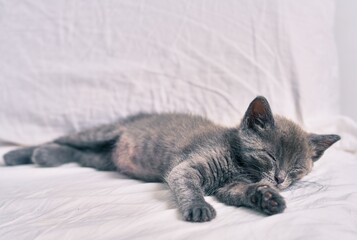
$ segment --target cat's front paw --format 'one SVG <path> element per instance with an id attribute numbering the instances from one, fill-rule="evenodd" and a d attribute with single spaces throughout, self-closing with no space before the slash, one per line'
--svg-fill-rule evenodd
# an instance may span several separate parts
<path id="1" fill-rule="evenodd" d="M 204 222 L 212 220 L 216 216 L 216 212 L 214 208 L 209 204 L 205 202 L 203 203 L 195 203 L 191 205 L 181 213 L 183 213 L 184 220 L 192 222 Z"/>
<path id="2" fill-rule="evenodd" d="M 283 212 L 286 207 L 286 204 L 284 199 L 283 198 L 277 191 L 270 187 L 266 185 L 261 185 L 256 187 L 254 194 L 252 195 L 250 200 L 252 204 L 254 207 L 268 215 L 271 215 Z"/>

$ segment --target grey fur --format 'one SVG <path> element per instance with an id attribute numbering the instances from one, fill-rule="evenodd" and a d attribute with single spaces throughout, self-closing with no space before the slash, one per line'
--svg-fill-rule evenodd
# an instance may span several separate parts
<path id="1" fill-rule="evenodd" d="M 50 167 L 74 161 L 84 166 L 96 168 L 100 170 L 116 170 L 132 177 L 146 181 L 161 181 L 166 182 L 174 195 L 183 218 L 188 221 L 199 222 L 212 220 L 216 215 L 214 208 L 204 200 L 204 195 L 214 195 L 221 201 L 229 205 L 248 207 L 269 215 L 282 212 L 286 207 L 285 202 L 278 191 L 284 189 L 310 172 L 314 161 L 320 158 L 325 150 L 341 138 L 337 135 L 320 135 L 307 133 L 294 123 L 282 116 L 273 116 L 268 103 L 264 97 L 258 97 L 250 104 L 240 125 L 231 129 L 218 125 L 200 116 L 173 113 L 159 114 L 136 114 L 118 122 L 56 139 L 52 142 L 40 146 L 16 150 L 6 154 L 4 158 L 7 165 L 23 164 L 33 162 L 42 166 Z"/>

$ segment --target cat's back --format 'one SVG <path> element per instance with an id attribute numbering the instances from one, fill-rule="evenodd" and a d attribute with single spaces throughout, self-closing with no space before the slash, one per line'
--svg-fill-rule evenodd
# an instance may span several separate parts
<path id="1" fill-rule="evenodd" d="M 219 131 L 220 127 L 209 120 L 203 117 L 195 115 L 178 113 L 164 113 L 158 114 L 154 113 L 152 114 L 142 114 L 130 116 L 126 119 L 124 119 L 123 123 L 120 127 L 120 137 L 115 150 L 114 157 L 114 162 L 117 166 L 119 170 L 129 175 L 146 180 L 158 181 L 162 176 L 162 174 L 166 172 L 177 158 L 183 149 L 194 142 L 197 142 L 197 138 L 211 132 Z"/>
<path id="2" fill-rule="evenodd" d="M 204 117 L 196 115 L 180 113 L 154 113 L 152 114 L 143 114 L 130 116 L 120 128 L 122 142 L 129 140 L 135 144 L 137 149 L 145 151 L 149 150 L 148 146 L 154 148 L 155 146 L 155 153 L 158 154 L 162 152 L 167 152 L 171 153 L 180 150 L 195 141 L 202 136 L 209 134 L 213 134 L 220 131 L 223 128 Z"/>
<path id="3" fill-rule="evenodd" d="M 123 123 L 121 127 L 125 132 L 131 132 L 132 134 L 147 135 L 147 134 L 154 135 L 158 135 L 163 134 L 168 135 L 172 133 L 176 135 L 185 134 L 186 138 L 188 134 L 217 127 L 213 122 L 201 116 L 191 114 L 177 113 L 141 113 L 139 114 L 130 116 L 124 119 Z"/>

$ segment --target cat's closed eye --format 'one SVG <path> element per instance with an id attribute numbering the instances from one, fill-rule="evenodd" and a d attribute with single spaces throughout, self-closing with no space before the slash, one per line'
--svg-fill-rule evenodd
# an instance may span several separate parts
<path id="1" fill-rule="evenodd" d="M 289 171 L 289 176 L 294 179 L 294 178 L 298 178 L 303 176 L 305 174 L 306 170 L 307 169 L 300 167 L 296 167 L 298 168 L 294 168 Z"/>
<path id="2" fill-rule="evenodd" d="M 277 162 L 277 161 L 273 154 L 269 153 L 271 152 L 267 152 L 265 153 L 269 156 L 272 161 Z"/>

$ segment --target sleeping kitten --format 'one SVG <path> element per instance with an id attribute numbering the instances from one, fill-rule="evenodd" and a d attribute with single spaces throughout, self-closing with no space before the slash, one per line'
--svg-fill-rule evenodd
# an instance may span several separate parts
<path id="1" fill-rule="evenodd" d="M 270 215 L 282 212 L 286 206 L 284 200 L 278 191 L 284 189 L 310 172 L 315 161 L 319 159 L 327 148 L 340 139 L 339 135 L 319 135 L 307 133 L 294 123 L 281 116 L 274 116 L 265 97 L 257 97 L 250 104 L 240 125 L 231 129 L 218 125 L 202 117 L 183 114 L 139 114 L 128 117 L 118 122 L 56 139 L 52 142 L 38 146 L 11 151 L 4 156 L 5 164 L 12 165 L 35 163 L 41 166 L 51 167 L 74 161 L 86 167 L 93 167 L 100 170 L 116 170 L 134 178 L 146 181 L 161 181 L 166 182 L 174 195 L 183 218 L 188 221 L 198 222 L 209 221 L 216 216 L 215 209 L 204 200 L 204 195 L 214 195 L 221 201 L 229 205 L 245 206 Z"/>

